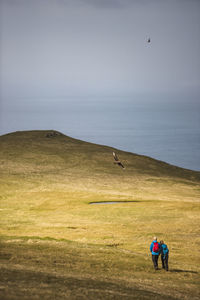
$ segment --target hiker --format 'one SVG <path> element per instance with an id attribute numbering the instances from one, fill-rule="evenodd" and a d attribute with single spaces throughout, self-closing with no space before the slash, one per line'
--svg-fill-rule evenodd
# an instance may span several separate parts
<path id="1" fill-rule="evenodd" d="M 157 237 L 154 237 L 153 241 L 150 246 L 150 250 L 152 254 L 152 259 L 155 271 L 156 270 L 158 270 L 158 259 L 160 252 L 160 243 L 157 242 Z"/>
<path id="2" fill-rule="evenodd" d="M 167 272 L 168 270 L 168 258 L 169 250 L 167 246 L 162 239 L 160 242 L 161 254 L 162 268 L 166 270 Z"/>

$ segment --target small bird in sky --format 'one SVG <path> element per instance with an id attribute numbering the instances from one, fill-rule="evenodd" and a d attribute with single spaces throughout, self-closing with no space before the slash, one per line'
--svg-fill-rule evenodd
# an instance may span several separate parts
<path id="1" fill-rule="evenodd" d="M 151 41 L 151 39 L 149 37 L 147 41 L 149 44 Z"/>
<path id="2" fill-rule="evenodd" d="M 118 158 L 115 152 L 113 152 L 113 156 L 115 161 L 114 162 L 114 163 L 119 165 L 120 166 L 124 169 L 126 168 L 124 166 Z"/>

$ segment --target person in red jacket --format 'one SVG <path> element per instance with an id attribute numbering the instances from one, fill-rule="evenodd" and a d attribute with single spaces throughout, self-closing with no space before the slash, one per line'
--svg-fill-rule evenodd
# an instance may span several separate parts
<path id="1" fill-rule="evenodd" d="M 160 252 L 160 243 L 157 242 L 157 237 L 154 237 L 153 241 L 150 246 L 150 250 L 152 254 L 152 259 L 155 271 L 156 270 L 158 270 L 158 259 Z"/>

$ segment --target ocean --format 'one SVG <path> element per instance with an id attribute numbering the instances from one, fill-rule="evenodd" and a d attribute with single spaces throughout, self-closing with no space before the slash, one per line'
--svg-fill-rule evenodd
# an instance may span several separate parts
<path id="1" fill-rule="evenodd" d="M 4 131 L 9 132 L 19 130 L 46 129 L 52 129 L 60 131 L 69 136 L 90 142 L 114 147 L 126 151 L 148 156 L 181 167 L 194 170 L 200 170 L 200 105 L 198 102 L 166 101 L 139 101 L 131 99 L 104 99 L 97 100 L 89 99 L 74 99 L 68 100 L 64 99 L 57 101 L 55 106 L 53 102 L 47 105 L 42 100 L 34 107 L 26 107 L 14 112 L 7 113 L 6 119 L 7 127 Z"/>

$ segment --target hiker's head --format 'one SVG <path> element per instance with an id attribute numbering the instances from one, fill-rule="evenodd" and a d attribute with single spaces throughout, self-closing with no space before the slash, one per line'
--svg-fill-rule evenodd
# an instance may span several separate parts
<path id="1" fill-rule="evenodd" d="M 160 242 L 161 245 L 165 243 L 164 242 L 162 239 Z"/>
<path id="2" fill-rule="evenodd" d="M 154 237 L 154 241 L 157 241 L 157 237 L 155 235 Z"/>

